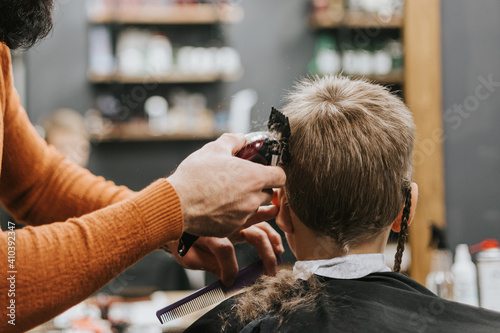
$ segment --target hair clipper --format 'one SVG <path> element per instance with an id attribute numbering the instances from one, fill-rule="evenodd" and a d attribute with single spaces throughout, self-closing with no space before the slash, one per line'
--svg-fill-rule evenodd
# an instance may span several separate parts
<path id="1" fill-rule="evenodd" d="M 289 144 L 289 140 L 291 132 L 288 118 L 282 113 L 273 107 L 270 116 L 268 123 L 268 131 L 254 132 L 246 134 L 246 143 L 244 147 L 234 155 L 237 157 L 257 163 L 265 165 L 270 165 L 274 166 L 281 165 L 285 165 L 290 162 Z M 187 233 L 183 233 L 178 245 L 178 254 L 184 257 L 190 248 L 199 237 Z"/>
<path id="2" fill-rule="evenodd" d="M 288 118 L 279 111 L 274 108 L 272 108 L 270 117 L 268 123 L 268 131 L 262 132 L 253 132 L 246 135 L 246 145 L 238 152 L 234 155 L 240 158 L 265 165 L 283 165 L 289 163 L 289 158 L 288 143 L 290 135 L 290 127 Z"/>

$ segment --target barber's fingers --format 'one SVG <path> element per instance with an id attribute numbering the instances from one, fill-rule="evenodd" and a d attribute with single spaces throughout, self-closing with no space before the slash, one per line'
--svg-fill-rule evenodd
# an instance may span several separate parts
<path id="1" fill-rule="evenodd" d="M 246 142 L 246 137 L 242 134 L 233 134 L 225 133 L 216 140 L 209 144 L 215 151 L 227 153 L 234 154 L 240 150 L 244 146 Z"/>
<path id="2" fill-rule="evenodd" d="M 259 172 L 261 182 L 260 187 L 264 189 L 280 188 L 285 186 L 286 180 L 286 175 L 284 171 L 281 167 L 273 166 L 266 166 L 259 164 L 255 163 L 255 167 L 258 168 L 258 174 Z"/>
<path id="3" fill-rule="evenodd" d="M 260 192 L 261 201 L 261 206 L 263 206 L 270 205 L 272 201 L 274 193 L 272 189 L 265 189 Z"/>
<path id="4" fill-rule="evenodd" d="M 255 224 L 273 219 L 278 215 L 279 211 L 279 207 L 277 206 L 272 205 L 270 206 L 261 206 L 254 215 L 251 216 L 244 225 L 243 228 L 246 228 Z"/>
<path id="5" fill-rule="evenodd" d="M 266 274 L 275 276 L 277 267 L 276 255 L 282 254 L 284 250 L 281 241 L 280 235 L 267 223 L 261 223 L 248 228 L 241 231 L 246 241 L 251 245 L 255 247 L 259 256 L 262 260 Z"/>
<path id="6" fill-rule="evenodd" d="M 229 240 L 228 238 L 211 238 L 206 239 L 205 245 L 208 246 L 215 257 L 218 265 L 217 269 L 219 274 L 216 273 L 221 279 L 224 285 L 231 286 L 234 282 L 237 276 L 238 272 L 238 265 L 233 244 Z"/>
<path id="7" fill-rule="evenodd" d="M 193 245 L 187 255 L 183 257 L 179 256 L 177 251 L 178 245 L 178 241 L 172 241 L 167 243 L 168 248 L 173 257 L 184 267 L 189 269 L 210 271 L 209 272 L 215 275 L 220 276 L 220 271 L 217 260 L 211 251 L 210 247 L 205 244 L 208 238 L 206 237 L 200 237 Z"/>
<path id="8" fill-rule="evenodd" d="M 273 248 L 275 255 L 280 255 L 285 252 L 283 245 L 282 237 L 281 236 L 269 223 L 265 222 L 262 222 L 254 226 L 258 228 L 266 233 L 266 236 L 269 240 Z"/>

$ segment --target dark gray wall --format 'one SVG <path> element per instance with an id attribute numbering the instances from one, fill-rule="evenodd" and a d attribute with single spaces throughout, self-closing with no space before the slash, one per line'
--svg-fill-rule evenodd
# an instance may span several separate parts
<path id="1" fill-rule="evenodd" d="M 446 138 L 444 143 L 446 170 L 446 198 L 449 239 L 452 246 L 462 242 L 473 244 L 481 241 L 485 238 L 500 238 L 500 19 L 500 2 L 493 0 L 472 1 L 466 0 L 442 0 L 443 43 L 444 121 Z M 487 80 L 490 78 L 497 83 L 489 92 L 482 82 L 482 78 Z"/>
<path id="2" fill-rule="evenodd" d="M 55 27 L 49 38 L 38 44 L 27 52 L 26 57 L 28 72 L 27 82 L 28 98 L 26 108 L 31 119 L 36 122 L 41 117 L 58 108 L 67 107 L 83 112 L 88 109 L 90 98 L 90 92 L 86 78 L 86 67 L 87 55 L 85 1 L 69 0 L 58 0 L 54 16 Z"/>
<path id="3" fill-rule="evenodd" d="M 258 0 L 240 1 L 245 11 L 245 17 L 242 23 L 230 27 L 228 38 L 228 43 L 241 52 L 245 74 L 241 81 L 235 83 L 230 86 L 230 92 L 233 93 L 240 89 L 251 88 L 257 91 L 259 97 L 259 101 L 253 112 L 254 126 L 261 126 L 267 120 L 271 107 L 279 107 L 284 92 L 292 87 L 294 80 L 307 74 L 307 64 L 313 56 L 315 38 L 308 25 L 309 0 L 278 0 L 272 1 Z"/>

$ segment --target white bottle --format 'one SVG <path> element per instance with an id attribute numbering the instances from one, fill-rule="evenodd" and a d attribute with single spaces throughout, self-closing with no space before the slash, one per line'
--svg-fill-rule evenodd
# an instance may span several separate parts
<path id="1" fill-rule="evenodd" d="M 477 260 L 479 280 L 480 298 L 480 306 L 491 310 L 500 311 L 500 249 L 496 240 L 486 240 L 481 243 L 481 250 L 477 255 Z"/>
<path id="2" fill-rule="evenodd" d="M 479 306 L 478 297 L 477 274 L 476 266 L 472 261 L 468 246 L 465 244 L 460 244 L 456 247 L 455 262 L 452 266 L 452 272 L 454 275 L 454 280 L 453 293 L 455 301 L 475 306 Z"/>
<path id="3" fill-rule="evenodd" d="M 451 272 L 452 258 L 452 252 L 445 248 L 440 248 L 433 251 L 431 257 L 431 268 L 426 280 L 426 287 L 435 294 L 440 297 L 448 300 L 452 300 L 453 288 L 453 276 Z"/>
<path id="4" fill-rule="evenodd" d="M 251 113 L 252 109 L 257 102 L 258 98 L 257 92 L 252 89 L 245 89 L 238 92 L 233 96 L 230 107 L 230 115 L 229 126 L 230 132 L 235 133 L 246 133 L 250 132 L 250 127 Z"/>
<path id="5" fill-rule="evenodd" d="M 164 97 L 160 96 L 151 96 L 146 100 L 144 108 L 148 116 L 149 122 L 149 130 L 152 135 L 160 135 L 168 133 L 168 119 L 167 115 L 168 111 L 168 103 Z"/>

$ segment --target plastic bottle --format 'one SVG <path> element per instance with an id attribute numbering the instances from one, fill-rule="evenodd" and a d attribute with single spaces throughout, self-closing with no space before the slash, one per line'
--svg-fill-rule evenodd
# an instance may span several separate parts
<path id="1" fill-rule="evenodd" d="M 465 244 L 460 244 L 456 247 L 455 258 L 455 262 L 452 266 L 452 272 L 454 276 L 453 295 L 455 301 L 475 306 L 479 306 L 477 279 L 477 272 L 475 264 L 472 262 L 469 247 Z"/>
<path id="2" fill-rule="evenodd" d="M 479 282 L 480 298 L 480 305 L 485 308 L 497 311 L 500 311 L 500 248 L 497 240 L 493 239 L 488 239 L 479 244 L 478 244 L 480 251 L 477 255 L 477 261 Z"/>
<path id="3" fill-rule="evenodd" d="M 431 262 L 431 268 L 430 272 L 427 277 L 426 282 L 426 287 L 438 296 L 445 299 L 452 300 L 453 298 L 453 276 L 450 270 L 452 262 L 452 255 L 451 251 L 447 250 L 438 250 L 433 251 Z"/>
<path id="4" fill-rule="evenodd" d="M 317 39 L 315 47 L 315 55 L 313 59 L 309 65 L 309 70 L 310 72 L 322 75 L 334 74 L 340 72 L 342 68 L 342 60 L 340 54 L 338 50 L 337 45 L 335 38 L 329 35 L 322 35 Z"/>
<path id="5" fill-rule="evenodd" d="M 426 287 L 438 296 L 449 300 L 453 300 L 453 275 L 451 271 L 452 260 L 453 256 L 446 243 L 444 230 L 439 229 L 436 225 L 431 225 L 431 242 L 430 246 L 434 248 L 434 249 L 431 255 L 431 263 L 430 272 L 427 276 L 426 281 Z"/>

